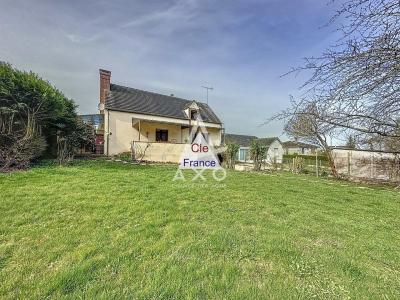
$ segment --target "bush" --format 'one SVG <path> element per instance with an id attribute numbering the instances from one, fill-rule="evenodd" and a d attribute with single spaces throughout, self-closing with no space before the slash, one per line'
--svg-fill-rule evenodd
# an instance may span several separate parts
<path id="1" fill-rule="evenodd" d="M 301 157 L 298 156 L 298 157 L 293 158 L 293 164 L 292 171 L 296 173 L 302 173 L 305 169 L 305 159 Z"/>
<path id="2" fill-rule="evenodd" d="M 282 163 L 289 166 L 291 169 L 293 164 L 294 159 L 299 158 L 303 158 L 305 167 L 314 166 L 314 168 L 316 163 L 316 159 L 315 155 L 303 155 L 295 154 L 289 155 L 285 154 L 284 156 L 283 154 L 283 159 Z M 323 154 L 319 154 L 318 157 L 318 165 L 321 167 L 327 167 L 329 166 L 329 162 L 327 156 Z"/>
<path id="3" fill-rule="evenodd" d="M 77 120 L 76 107 L 73 101 L 66 98 L 62 93 L 35 74 L 31 72 L 24 72 L 13 68 L 8 64 L 0 64 L 0 170 L 15 168 L 26 168 L 32 160 L 41 156 L 46 149 L 51 154 L 56 154 L 58 136 L 66 137 L 74 133 L 77 127 Z"/>
<path id="4" fill-rule="evenodd" d="M 41 155 L 46 148 L 46 143 L 45 139 L 41 136 L 36 136 L 19 139 L 14 135 L 4 135 L 0 135 L 0 167 L 1 171 L 6 171 L 12 169 L 18 169 L 27 168 L 32 161 Z"/>
<path id="5" fill-rule="evenodd" d="M 69 162 L 74 158 L 76 150 L 80 148 L 84 147 L 88 145 L 93 146 L 95 142 L 95 133 L 93 127 L 84 123 L 81 119 L 77 119 L 75 124 L 70 127 L 68 131 L 59 131 L 57 135 L 57 157 L 60 164 L 65 164 Z"/>
<path id="6" fill-rule="evenodd" d="M 265 162 L 266 157 L 267 153 L 267 147 L 261 144 L 259 140 L 255 139 L 251 141 L 250 152 L 250 156 L 253 161 L 254 166 L 254 170 L 257 171 L 261 170 L 261 166 L 263 162 Z"/>
<path id="7" fill-rule="evenodd" d="M 285 160 L 291 161 L 293 158 L 300 157 L 304 158 L 306 160 L 314 160 L 315 162 L 315 155 L 310 155 L 292 154 L 284 154 L 283 157 L 284 161 Z M 318 160 L 325 162 L 328 161 L 327 156 L 323 154 L 318 154 Z"/>
<path id="8" fill-rule="evenodd" d="M 240 147 L 239 145 L 234 143 L 231 143 L 227 145 L 227 148 L 224 154 L 225 162 L 226 160 L 226 165 L 228 169 L 235 169 L 235 165 L 237 157 L 238 152 Z"/>
<path id="9" fill-rule="evenodd" d="M 122 153 L 121 153 L 115 156 L 115 158 L 123 161 L 128 161 L 128 162 L 133 160 L 132 157 L 132 153 L 130 152 L 124 152 Z"/>

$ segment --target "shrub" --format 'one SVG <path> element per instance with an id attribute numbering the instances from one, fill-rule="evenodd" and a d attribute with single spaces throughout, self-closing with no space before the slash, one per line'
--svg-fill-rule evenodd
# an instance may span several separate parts
<path id="1" fill-rule="evenodd" d="M 57 156 L 59 164 L 63 164 L 67 163 L 73 159 L 75 155 L 76 150 L 85 146 L 90 145 L 94 145 L 95 141 L 95 133 L 93 127 L 84 123 L 81 119 L 77 119 L 75 124 L 70 127 L 68 131 L 59 131 L 57 135 Z"/>
<path id="2" fill-rule="evenodd" d="M 257 171 L 261 170 L 261 165 L 265 162 L 267 151 L 267 147 L 261 144 L 259 140 L 255 139 L 251 141 L 250 152 L 250 156 L 253 161 L 254 166 L 254 170 Z"/>
<path id="3" fill-rule="evenodd" d="M 296 173 L 303 173 L 305 170 L 305 159 L 302 157 L 298 156 L 298 157 L 293 158 L 293 164 L 292 171 Z"/>
<path id="4" fill-rule="evenodd" d="M 240 147 L 239 145 L 234 143 L 229 143 L 231 144 L 227 144 L 227 148 L 224 154 L 227 168 L 231 169 L 235 169 L 235 165 L 238 152 Z"/>
<path id="5" fill-rule="evenodd" d="M 304 158 L 306 160 L 315 161 L 315 155 L 310 155 L 292 154 L 284 154 L 283 156 L 283 160 L 293 161 L 292 160 L 293 158 L 300 157 Z M 318 154 L 318 160 L 325 162 L 329 161 L 328 160 L 326 155 L 322 154 Z"/>
<path id="6" fill-rule="evenodd" d="M 54 154 L 57 144 L 58 136 L 68 136 L 77 129 L 77 122 L 76 107 L 73 101 L 66 98 L 62 93 L 35 74 L 31 72 L 24 72 L 13 68 L 8 64 L 0 64 L 0 153 L 0 169 L 19 168 L 26 168 L 32 160 L 39 157 L 43 154 L 44 150 L 48 150 L 50 154 Z"/>
<path id="7" fill-rule="evenodd" d="M 19 169 L 28 167 L 31 161 L 38 157 L 42 154 L 46 147 L 46 143 L 45 139 L 41 136 L 34 136 L 20 139 L 14 135 L 10 134 L 4 134 L 0 136 L 0 170 L 5 171 L 12 169 Z"/>

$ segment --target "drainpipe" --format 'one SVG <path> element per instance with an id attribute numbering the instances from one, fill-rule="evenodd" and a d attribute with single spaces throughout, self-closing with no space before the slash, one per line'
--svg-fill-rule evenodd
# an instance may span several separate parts
<path id="1" fill-rule="evenodd" d="M 108 126 L 107 131 L 107 158 L 109 155 L 109 131 L 110 125 L 109 127 L 110 121 L 110 117 L 109 110 L 107 110 L 107 128 Z"/>

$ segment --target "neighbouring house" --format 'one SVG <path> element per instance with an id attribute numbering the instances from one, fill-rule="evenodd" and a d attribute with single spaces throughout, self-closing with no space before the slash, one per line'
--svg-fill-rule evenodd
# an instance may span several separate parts
<path id="1" fill-rule="evenodd" d="M 240 146 L 238 153 L 237 160 L 241 162 L 247 162 L 251 161 L 250 156 L 250 147 L 252 140 L 254 140 L 258 138 L 255 136 L 244 135 L 232 134 L 225 134 L 224 139 L 225 144 L 228 144 L 232 143 L 236 144 Z"/>
<path id="2" fill-rule="evenodd" d="M 266 162 L 271 164 L 274 163 L 282 163 L 282 159 L 284 151 L 280 139 L 277 137 L 259 138 L 255 136 L 246 135 L 230 134 L 225 134 L 225 144 L 234 143 L 240 146 L 237 159 L 240 162 L 246 163 L 247 162 L 252 163 L 250 156 L 250 150 L 251 142 L 256 139 L 260 141 L 262 145 L 266 146 L 267 148 Z"/>
<path id="3" fill-rule="evenodd" d="M 282 143 L 282 145 L 284 149 L 284 153 L 287 154 L 293 154 L 308 155 L 315 154 L 315 152 L 318 148 L 317 146 L 310 144 L 300 142 L 296 141 L 287 141 Z"/>
<path id="4" fill-rule="evenodd" d="M 223 128 L 222 122 L 214 112 L 207 104 L 193 100 L 188 100 L 180 98 L 123 86 L 110 83 L 111 72 L 100 68 L 100 98 L 99 109 L 104 118 L 104 153 L 109 156 L 131 151 L 133 149 L 135 154 L 145 160 L 161 162 L 178 162 L 185 145 L 190 142 L 191 130 L 196 124 L 199 115 L 207 132 L 202 132 L 206 140 L 215 147 L 220 147 Z"/>
<path id="5" fill-rule="evenodd" d="M 282 144 L 279 138 L 277 137 L 268 137 L 266 138 L 261 138 L 259 139 L 263 145 L 267 147 L 267 162 L 270 163 L 278 163 L 278 164 L 282 163 L 282 162 L 284 151 Z"/>

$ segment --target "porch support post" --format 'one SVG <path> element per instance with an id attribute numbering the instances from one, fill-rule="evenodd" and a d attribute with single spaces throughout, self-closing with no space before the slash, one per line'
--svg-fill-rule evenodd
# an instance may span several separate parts
<path id="1" fill-rule="evenodd" d="M 138 139 L 140 142 L 141 138 L 141 120 L 139 120 L 139 126 L 138 124 L 139 130 L 139 135 Z"/>

